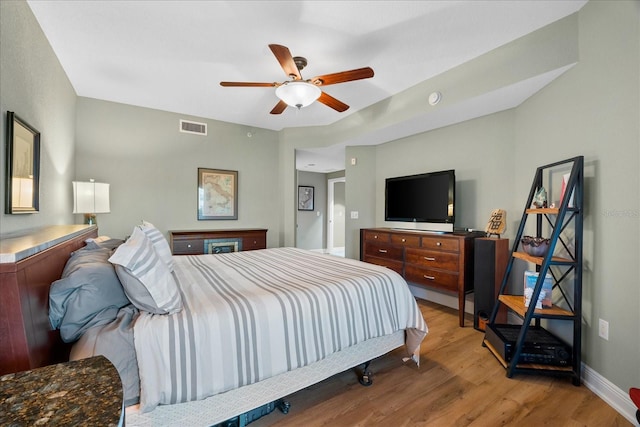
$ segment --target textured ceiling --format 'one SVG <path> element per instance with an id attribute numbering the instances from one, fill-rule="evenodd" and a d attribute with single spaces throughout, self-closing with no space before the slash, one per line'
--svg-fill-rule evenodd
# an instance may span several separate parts
<path id="1" fill-rule="evenodd" d="M 586 1 L 524 1 L 154 1 L 28 1 L 78 95 L 246 125 L 250 128 L 281 129 L 291 127 L 328 125 L 581 9 Z M 339 113 L 317 102 L 299 111 L 288 107 L 282 115 L 268 114 L 278 101 L 273 88 L 222 88 L 219 81 L 283 82 L 288 78 L 267 46 L 271 43 L 286 45 L 294 56 L 305 56 L 310 64 L 301 72 L 304 78 L 368 66 L 375 70 L 374 78 L 327 86 L 324 91 L 352 107 L 345 112 Z"/>

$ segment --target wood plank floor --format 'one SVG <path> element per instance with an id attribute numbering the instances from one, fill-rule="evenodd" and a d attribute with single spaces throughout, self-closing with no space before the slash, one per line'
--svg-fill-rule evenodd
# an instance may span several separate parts
<path id="1" fill-rule="evenodd" d="M 286 415 L 277 410 L 251 423 L 251 427 L 282 426 L 492 426 L 506 425 L 529 426 L 632 426 L 629 422 L 584 386 L 574 387 L 569 378 L 556 378 L 547 376 L 517 375 L 510 379 L 506 377 L 504 369 L 488 350 L 480 345 L 485 334 L 472 328 L 472 318 L 468 316 L 465 328 L 459 328 L 456 310 L 418 299 L 430 331 L 422 345 L 420 367 L 401 363 L 402 352 L 397 350 L 375 360 L 370 366 L 374 374 L 372 387 L 362 387 L 353 371 L 347 371 L 287 397 L 292 407 Z"/>

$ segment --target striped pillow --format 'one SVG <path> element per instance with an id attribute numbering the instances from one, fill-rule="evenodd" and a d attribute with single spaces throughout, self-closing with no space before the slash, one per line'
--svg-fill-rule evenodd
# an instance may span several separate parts
<path id="1" fill-rule="evenodd" d="M 130 301 L 138 308 L 156 314 L 170 314 L 182 310 L 182 302 L 174 276 L 157 254 L 151 241 L 140 228 L 135 227 L 131 236 L 124 244 L 120 245 L 109 259 L 111 263 L 116 265 L 116 272 Z"/>
<path id="2" fill-rule="evenodd" d="M 168 243 L 166 239 L 158 229 L 151 223 L 143 221 L 141 226 L 139 226 L 152 243 L 154 248 L 158 255 L 168 267 L 170 271 L 173 271 L 174 266 L 173 262 L 172 253 Z"/>

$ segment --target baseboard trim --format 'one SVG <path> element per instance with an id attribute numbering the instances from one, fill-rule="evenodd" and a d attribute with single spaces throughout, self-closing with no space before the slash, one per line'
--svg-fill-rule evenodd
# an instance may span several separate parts
<path id="1" fill-rule="evenodd" d="M 582 381 L 585 386 L 634 425 L 639 426 L 635 414 L 637 409 L 629 397 L 628 392 L 621 389 L 584 363 L 582 365 Z"/>

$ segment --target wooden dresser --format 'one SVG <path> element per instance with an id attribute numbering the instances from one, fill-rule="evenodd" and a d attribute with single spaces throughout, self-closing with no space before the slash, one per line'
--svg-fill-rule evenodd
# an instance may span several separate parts
<path id="1" fill-rule="evenodd" d="M 371 229 L 361 229 L 361 260 L 370 263 L 385 266 L 401 274 L 408 282 L 441 291 L 456 293 L 458 298 L 459 320 L 460 327 L 464 326 L 465 294 L 473 289 L 473 261 L 474 239 L 484 235 L 484 233 L 451 233 L 441 234 L 418 231 L 402 230 L 386 228 L 375 228 Z"/>
<path id="2" fill-rule="evenodd" d="M 267 229 L 227 229 L 223 230 L 197 230 L 169 231 L 171 251 L 175 255 L 191 255 L 209 253 L 218 253 L 234 251 L 243 251 L 261 249 L 266 249 L 266 239 Z"/>

